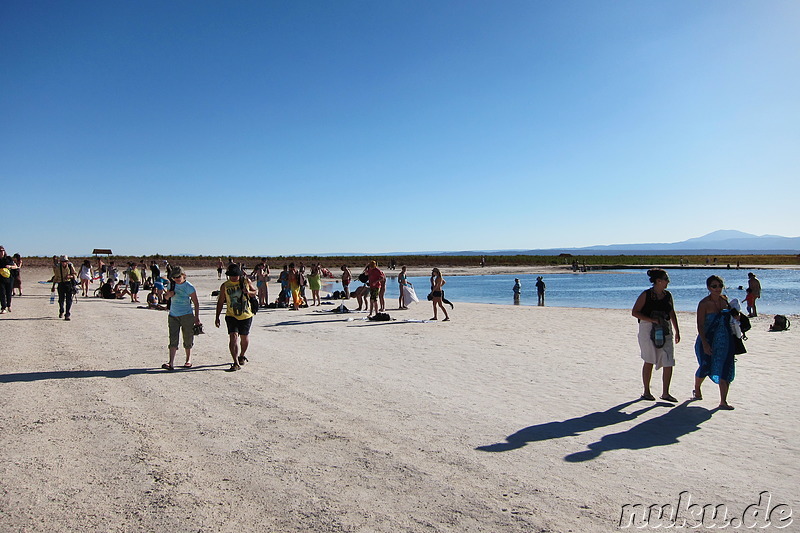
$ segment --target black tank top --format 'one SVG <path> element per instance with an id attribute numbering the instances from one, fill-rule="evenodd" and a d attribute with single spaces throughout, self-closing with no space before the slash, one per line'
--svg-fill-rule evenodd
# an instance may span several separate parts
<path id="1" fill-rule="evenodd" d="M 646 292 L 647 296 L 643 307 L 641 313 L 649 317 L 654 318 L 654 311 L 664 317 L 669 317 L 673 309 L 673 302 L 671 294 L 669 291 L 664 291 L 664 297 L 660 299 L 657 298 L 654 290 L 649 288 Z"/>

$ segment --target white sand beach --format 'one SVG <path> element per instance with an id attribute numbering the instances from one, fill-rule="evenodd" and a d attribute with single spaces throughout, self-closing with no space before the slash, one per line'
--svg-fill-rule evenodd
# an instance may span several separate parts
<path id="1" fill-rule="evenodd" d="M 681 492 L 691 496 L 691 503 L 728 506 L 728 519 L 738 517 L 767 490 L 771 499 L 766 513 L 784 503 L 772 516 L 774 528 L 786 507 L 800 513 L 800 430 L 796 422 L 798 329 L 769 334 L 770 315 L 754 318 L 745 355 L 739 356 L 729 398 L 736 411 L 717 411 L 718 387 L 707 381 L 703 401 L 689 402 L 696 365 L 693 346 L 696 334 L 694 313 L 678 313 L 684 340 L 677 346 L 672 391 L 679 404 L 641 401 L 641 370 L 635 320 L 628 311 L 455 303 L 450 322 L 414 322 L 431 317 L 431 304 L 422 302 L 403 312 L 387 301 L 392 322 L 364 322 L 364 315 L 266 309 L 255 316 L 247 366 L 230 374 L 227 332 L 213 327 L 213 291 L 219 285 L 215 271 L 189 271 L 189 280 L 198 288 L 206 334 L 196 338 L 193 369 L 161 370 L 167 358 L 166 312 L 139 309 L 128 300 L 79 299 L 68 322 L 57 319 L 57 306 L 49 304 L 50 286 L 33 282 L 50 276 L 47 270 L 24 271 L 25 296 L 13 300 L 13 313 L 0 317 L 0 454 L 0 530 L 12 532 L 94 531 L 203 532 L 605 532 L 618 530 L 623 504 L 677 504 Z M 653 393 L 660 393 L 660 371 L 653 378 Z M 798 531 L 799 516 L 786 529 Z"/>

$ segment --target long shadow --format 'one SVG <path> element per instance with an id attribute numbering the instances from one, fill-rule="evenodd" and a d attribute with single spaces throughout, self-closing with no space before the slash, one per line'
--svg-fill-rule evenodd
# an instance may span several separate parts
<path id="1" fill-rule="evenodd" d="M 280 322 L 273 324 L 266 324 L 261 327 L 289 326 L 302 325 L 307 325 L 323 323 L 341 322 L 345 322 L 347 319 L 334 319 L 330 320 L 291 320 Z"/>
<path id="2" fill-rule="evenodd" d="M 648 406 L 630 413 L 623 412 L 622 410 L 642 400 L 637 399 L 622 403 L 603 411 L 594 412 L 583 416 L 556 422 L 550 422 L 527 427 L 507 437 L 505 442 L 477 447 L 476 450 L 490 452 L 505 452 L 520 448 L 531 442 L 535 442 L 573 436 L 599 428 L 613 425 L 635 419 L 642 414 L 662 404 L 658 403 L 649 403 Z"/>
<path id="3" fill-rule="evenodd" d="M 418 322 L 408 322 L 404 320 L 394 320 L 389 321 L 368 321 L 360 323 L 356 323 L 348 325 L 347 327 L 359 327 L 382 326 L 391 325 L 410 324 L 425 323 L 424 321 Z"/>
<path id="4" fill-rule="evenodd" d="M 0 383 L 29 382 L 62 379 L 75 379 L 101 377 L 108 378 L 124 378 L 132 375 L 151 374 L 162 374 L 169 373 L 165 370 L 160 368 L 132 368 L 128 369 L 104 370 L 51 371 L 7 374 L 0 374 Z M 205 371 L 212 370 L 217 367 L 228 366 L 227 362 L 222 364 L 195 366 L 191 368 L 176 367 L 175 372 L 184 372 Z"/>
<path id="5" fill-rule="evenodd" d="M 582 462 L 595 459 L 605 452 L 620 449 L 627 449 L 636 450 L 675 444 L 679 442 L 679 438 L 700 429 L 699 425 L 708 420 L 718 409 L 709 410 L 701 407 L 689 406 L 689 399 L 664 414 L 641 423 L 623 432 L 603 436 L 599 441 L 589 444 L 587 450 L 568 455 L 563 459 L 568 462 Z"/>
<path id="6" fill-rule="evenodd" d="M 56 316 L 45 316 L 43 317 L 31 317 L 7 318 L 3 318 L 2 321 L 37 321 L 46 320 L 63 321 L 63 319 L 60 319 Z"/>

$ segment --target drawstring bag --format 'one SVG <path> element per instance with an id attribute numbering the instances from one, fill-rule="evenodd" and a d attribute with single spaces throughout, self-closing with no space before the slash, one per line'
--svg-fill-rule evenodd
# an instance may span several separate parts
<path id="1" fill-rule="evenodd" d="M 653 312 L 652 317 L 658 320 L 658 322 L 653 324 L 650 334 L 651 339 L 654 345 L 658 349 L 663 348 L 666 342 L 666 337 L 668 333 L 669 327 L 662 313 Z"/>

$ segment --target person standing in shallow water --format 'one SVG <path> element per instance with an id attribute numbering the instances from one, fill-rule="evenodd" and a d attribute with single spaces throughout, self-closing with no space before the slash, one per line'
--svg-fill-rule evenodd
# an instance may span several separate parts
<path id="1" fill-rule="evenodd" d="M 644 361 L 642 369 L 643 392 L 640 399 L 653 401 L 655 399 L 650 390 L 650 383 L 654 364 L 657 370 L 663 367 L 662 378 L 662 390 L 661 399 L 671 402 L 677 402 L 677 399 L 670 395 L 669 391 L 674 364 L 674 344 L 680 342 L 680 333 L 671 293 L 666 290 L 670 280 L 666 271 L 656 268 L 647 272 L 653 287 L 641 293 L 634 305 L 631 313 L 639 322 L 638 340 L 641 352 L 641 356 Z M 664 337 L 663 346 L 657 347 L 652 337 L 652 329 L 659 326 L 663 328 Z M 670 322 L 674 329 L 674 343 L 673 334 L 670 328 Z"/>
<path id="2" fill-rule="evenodd" d="M 542 276 L 538 276 L 535 285 L 537 289 L 538 306 L 545 306 L 545 292 L 546 286 L 543 280 Z"/>
<path id="3" fill-rule="evenodd" d="M 761 297 L 761 283 L 753 272 L 749 272 L 748 275 L 748 284 L 749 294 L 751 297 L 751 311 L 749 308 L 749 313 L 748 315 L 750 318 L 757 317 L 756 300 Z"/>
<path id="4" fill-rule="evenodd" d="M 520 278 L 515 278 L 515 282 L 513 288 L 512 287 L 513 294 L 513 298 L 515 303 L 519 303 L 521 292 L 521 283 L 519 279 Z"/>

